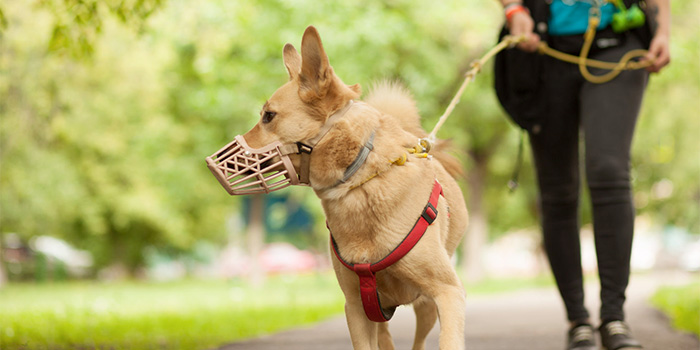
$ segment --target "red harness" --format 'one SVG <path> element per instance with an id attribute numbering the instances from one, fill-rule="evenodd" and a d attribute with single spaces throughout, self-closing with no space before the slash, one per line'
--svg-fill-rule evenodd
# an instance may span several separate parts
<path id="1" fill-rule="evenodd" d="M 365 313 L 370 320 L 376 322 L 387 322 L 393 315 L 397 306 L 382 308 L 379 298 L 375 273 L 388 267 L 394 264 L 409 252 L 418 242 L 426 231 L 429 225 L 436 219 L 438 212 L 436 208 L 438 203 L 439 196 L 442 195 L 442 187 L 436 180 L 429 199 L 421 215 L 415 223 L 413 228 L 403 240 L 392 252 L 377 262 L 370 264 L 355 264 L 345 261 L 339 254 L 337 245 L 331 232 L 331 247 L 337 258 L 344 266 L 358 274 L 359 280 L 361 297 Z"/>

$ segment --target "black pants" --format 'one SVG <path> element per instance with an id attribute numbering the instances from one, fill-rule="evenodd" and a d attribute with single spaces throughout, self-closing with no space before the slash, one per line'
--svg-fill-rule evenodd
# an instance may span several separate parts
<path id="1" fill-rule="evenodd" d="M 578 214 L 580 173 L 579 168 L 579 136 L 583 138 L 585 161 L 585 175 L 591 196 L 595 242 L 601 287 L 601 320 L 624 319 L 623 306 L 630 270 L 630 258 L 635 214 L 632 199 L 630 180 L 630 149 L 634 130 L 648 76 L 644 70 L 624 72 L 613 81 L 603 84 L 593 84 L 583 79 L 576 65 L 551 59 L 545 71 L 548 99 L 546 120 L 540 132 L 529 136 L 535 161 L 540 194 L 541 221 L 546 251 L 570 321 L 578 321 L 588 318 L 589 314 L 584 305 Z M 591 58 L 616 62 L 627 51 L 642 47 L 636 39 L 629 36 L 623 45 L 598 51 Z M 599 74 L 603 71 L 591 70 Z"/>

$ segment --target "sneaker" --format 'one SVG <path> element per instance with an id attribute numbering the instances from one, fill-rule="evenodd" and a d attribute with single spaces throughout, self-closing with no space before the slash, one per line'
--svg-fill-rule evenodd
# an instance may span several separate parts
<path id="1" fill-rule="evenodd" d="M 569 330 L 568 335 L 568 343 L 567 350 L 597 350 L 595 343 L 594 335 L 594 331 L 593 327 L 589 324 L 582 323 L 584 324 L 579 324 Z"/>
<path id="2" fill-rule="evenodd" d="M 641 345 L 637 340 L 632 337 L 629 327 L 624 321 L 617 320 L 608 322 L 600 326 L 599 330 L 601 335 L 601 340 L 603 349 L 610 350 L 625 350 L 642 349 Z"/>

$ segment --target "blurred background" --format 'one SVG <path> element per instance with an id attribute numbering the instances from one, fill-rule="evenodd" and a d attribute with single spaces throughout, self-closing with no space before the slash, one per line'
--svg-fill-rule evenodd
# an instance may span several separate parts
<path id="1" fill-rule="evenodd" d="M 211 335 L 206 346 L 284 327 L 280 320 L 274 325 L 245 325 L 235 318 L 252 311 L 262 319 L 266 309 L 287 305 L 297 310 L 319 307 L 304 319 L 289 319 L 288 323 L 310 322 L 342 311 L 342 296 L 329 273 L 328 236 L 319 202 L 309 188 L 290 188 L 266 196 L 230 197 L 206 168 L 204 158 L 256 124 L 262 104 L 288 78 L 282 62 L 282 46 L 288 42 L 298 47 L 306 25 L 318 27 L 334 70 L 348 84 L 360 83 L 366 92 L 374 81 L 386 78 L 402 81 L 414 95 L 429 131 L 453 96 L 471 62 L 495 44 L 503 16 L 497 1 L 421 1 L 201 0 L 30 0 L 0 2 L 0 311 L 0 347 L 26 343 L 54 344 L 153 343 L 175 347 L 195 341 L 193 321 L 212 331 L 212 322 L 234 323 L 237 334 L 222 328 L 220 338 Z M 634 270 L 700 270 L 700 33 L 697 21 L 700 3 L 693 0 L 673 0 L 672 65 L 650 79 L 633 147 L 633 177 L 638 218 L 633 258 Z M 515 281 L 504 285 L 524 285 L 542 279 L 551 284 L 537 226 L 536 192 L 530 158 L 526 149 L 519 190 L 511 194 L 506 186 L 516 165 L 519 135 L 496 101 L 490 64 L 467 90 L 439 137 L 451 139 L 468 175 L 460 180 L 471 215 L 471 228 L 455 260 L 468 286 L 485 286 L 490 281 Z M 582 200 L 583 256 L 586 272 L 596 271 L 587 196 Z M 182 321 L 182 327 L 169 334 L 153 318 Z M 294 292 L 298 287 L 311 285 L 322 294 L 307 298 Z M 139 319 L 140 327 L 126 327 L 127 321 Z M 126 335 L 120 327 L 143 329 Z M 94 314 L 109 315 L 95 322 Z M 183 297 L 191 309 L 182 308 Z"/>

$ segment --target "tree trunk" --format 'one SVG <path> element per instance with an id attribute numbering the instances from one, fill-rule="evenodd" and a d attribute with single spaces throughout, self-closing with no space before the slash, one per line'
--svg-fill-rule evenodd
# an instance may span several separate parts
<path id="1" fill-rule="evenodd" d="M 3 244 L 3 236 L 0 232 L 0 289 L 6 285 L 7 281 L 7 275 L 5 269 L 4 255 Z"/>
<path id="2" fill-rule="evenodd" d="M 467 178 L 469 185 L 468 208 L 470 215 L 470 219 L 468 231 L 463 242 L 463 252 L 465 256 L 463 260 L 463 268 L 465 275 L 465 280 L 472 283 L 481 281 L 485 276 L 483 261 L 484 251 L 488 236 L 488 225 L 486 209 L 483 204 L 484 200 L 484 192 L 486 184 L 487 165 L 488 163 L 485 159 L 478 157 L 474 157 L 474 168 L 469 171 Z"/>
<path id="3" fill-rule="evenodd" d="M 251 195 L 248 230 L 247 250 L 250 256 L 250 267 L 249 276 L 251 285 L 255 287 L 260 287 L 264 283 L 265 275 L 259 259 L 264 243 L 265 232 L 264 221 L 264 199 L 263 195 Z"/>

